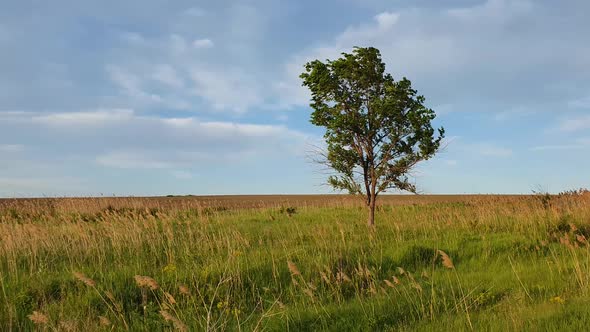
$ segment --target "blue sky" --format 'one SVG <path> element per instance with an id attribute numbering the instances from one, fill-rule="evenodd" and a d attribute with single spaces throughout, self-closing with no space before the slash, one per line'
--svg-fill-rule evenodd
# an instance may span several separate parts
<path id="1" fill-rule="evenodd" d="M 590 185 L 590 63 L 589 22 L 590 2 L 583 0 L 546 1 L 520 0 L 387 1 L 377 0 L 304 1 L 269 0 L 251 1 L 78 0 L 30 1 L 6 0 L 0 3 L 0 196 L 220 194 L 244 194 L 327 193 L 331 190 L 323 185 L 325 174 L 309 161 L 310 154 L 321 141 L 322 130 L 309 124 L 308 95 L 297 78 L 305 61 L 335 57 L 355 46 L 374 46 L 380 49 L 389 71 L 395 78 L 408 77 L 438 115 L 437 123 L 447 128 L 446 148 L 437 157 L 421 165 L 412 174 L 423 193 L 528 193 L 539 188 L 553 192 Z"/>

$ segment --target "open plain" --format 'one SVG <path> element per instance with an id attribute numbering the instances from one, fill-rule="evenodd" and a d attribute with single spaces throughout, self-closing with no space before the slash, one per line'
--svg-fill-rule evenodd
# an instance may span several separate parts
<path id="1" fill-rule="evenodd" d="M 590 246 L 590 196 L 571 193 L 558 196 L 383 196 L 377 214 L 375 230 L 366 227 L 366 210 L 358 198 L 337 195 L 315 196 L 218 196 L 202 197 L 11 199 L 0 200 L 0 329 L 5 330 L 126 330 L 326 330 L 581 330 L 590 322 Z"/>

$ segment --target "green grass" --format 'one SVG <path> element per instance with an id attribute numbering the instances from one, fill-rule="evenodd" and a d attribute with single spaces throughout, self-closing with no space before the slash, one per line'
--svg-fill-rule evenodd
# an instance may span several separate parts
<path id="1" fill-rule="evenodd" d="M 0 216 L 0 330 L 32 330 L 36 328 L 51 330 L 128 330 L 139 331 L 184 328 L 191 330 L 351 331 L 384 330 L 421 331 L 462 330 L 584 330 L 590 323 L 590 250 L 585 241 L 590 225 L 590 200 L 582 198 L 554 198 L 554 204 L 547 206 L 535 198 L 492 198 L 462 202 L 385 206 L 378 211 L 376 231 L 370 231 L 365 225 L 366 211 L 358 207 L 301 207 L 290 216 L 282 209 L 232 210 L 219 209 L 206 213 L 180 209 L 158 211 L 118 210 L 85 215 L 69 212 L 33 213 L 24 219 L 12 212 Z M 150 276 L 160 285 L 157 289 L 142 288 L 134 280 L 135 275 Z M 46 316 L 49 321 L 36 325 L 27 317 L 36 311 Z M 81 272 L 97 284 L 91 287 L 74 277 L 73 272 Z M 439 249 L 452 259 L 455 268 L 443 267 Z M 101 326 L 100 316 L 111 322 Z M 178 288 L 185 285 L 188 293 Z"/>

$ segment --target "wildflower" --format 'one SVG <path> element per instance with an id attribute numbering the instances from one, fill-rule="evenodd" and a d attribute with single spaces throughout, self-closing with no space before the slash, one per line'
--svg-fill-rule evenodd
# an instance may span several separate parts
<path id="1" fill-rule="evenodd" d="M 565 300 L 559 296 L 556 296 L 550 299 L 551 304 L 552 303 L 559 304 L 564 304 L 565 302 Z"/>
<path id="2" fill-rule="evenodd" d="M 161 270 L 165 273 L 171 274 L 175 272 L 176 270 L 176 266 L 173 264 L 168 264 Z"/>

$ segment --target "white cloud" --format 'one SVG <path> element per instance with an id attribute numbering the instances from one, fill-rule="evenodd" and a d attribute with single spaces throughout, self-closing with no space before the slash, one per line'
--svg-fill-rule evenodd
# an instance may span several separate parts
<path id="1" fill-rule="evenodd" d="M 162 102 L 162 97 L 157 94 L 148 93 L 142 89 L 142 79 L 136 75 L 119 66 L 107 66 L 107 70 L 113 82 L 120 87 L 123 91 L 123 93 L 133 98 L 143 102 L 147 102 L 151 103 L 158 102 Z"/>
<path id="2" fill-rule="evenodd" d="M 512 149 L 507 148 L 494 145 L 494 144 L 483 143 L 481 144 L 472 145 L 472 149 L 478 153 L 485 156 L 498 157 L 509 157 L 513 155 Z"/>
<path id="3" fill-rule="evenodd" d="M 174 88 L 181 88 L 184 84 L 183 80 L 179 76 L 176 71 L 171 65 L 166 64 L 162 64 L 158 65 L 154 68 L 154 72 L 152 75 L 153 79 L 162 83 L 170 86 Z"/>
<path id="4" fill-rule="evenodd" d="M 443 105 L 438 105 L 434 107 L 433 108 L 437 116 L 443 116 L 451 113 L 454 112 L 454 106 L 451 104 L 441 104 Z"/>
<path id="5" fill-rule="evenodd" d="M 203 66 L 194 66 L 189 72 L 194 84 L 193 93 L 201 97 L 212 105 L 215 110 L 230 110 L 238 112 L 243 112 L 254 106 L 260 105 L 264 103 L 264 99 L 262 91 L 255 77 L 247 74 L 238 69 L 232 68 L 219 69 Z"/>
<path id="6" fill-rule="evenodd" d="M 203 129 L 213 132 L 212 133 L 218 132 L 222 132 L 229 135 L 241 135 L 251 137 L 267 137 L 271 136 L 278 135 L 285 132 L 290 132 L 287 128 L 283 126 L 264 125 L 246 124 L 241 124 L 225 122 L 201 122 Z"/>
<path id="7" fill-rule="evenodd" d="M 443 141 L 443 145 L 448 147 L 450 151 L 451 150 L 455 152 L 460 152 L 461 155 L 478 155 L 482 156 L 491 157 L 504 158 L 512 156 L 515 153 L 512 149 L 501 146 L 495 143 L 487 142 L 462 142 L 460 137 L 450 138 L 446 144 Z"/>
<path id="8" fill-rule="evenodd" d="M 24 150 L 24 145 L 16 144 L 0 144 L 0 152 L 4 152 L 8 153 L 13 152 L 20 152 Z"/>
<path id="9" fill-rule="evenodd" d="M 396 24 L 399 19 L 399 13 L 383 12 L 375 16 L 375 20 L 376 20 L 380 28 L 384 29 L 388 29 L 392 27 L 395 23 Z"/>
<path id="10" fill-rule="evenodd" d="M 528 13 L 533 9 L 533 3 L 529 0 L 488 0 L 481 4 L 472 7 L 451 9 L 446 12 L 451 16 L 463 20 L 473 21 L 481 24 L 482 21 L 491 20 L 505 20 L 513 16 L 516 16 Z"/>
<path id="11" fill-rule="evenodd" d="M 119 50 L 120 56 L 105 68 L 112 82 L 119 88 L 120 95 L 126 100 L 118 104 L 139 109 L 163 107 L 180 110 L 191 110 L 195 105 L 202 106 L 202 111 L 245 112 L 254 107 L 262 107 L 275 96 L 265 86 L 268 80 L 264 74 L 264 70 L 258 70 L 256 62 L 245 65 L 241 62 L 249 56 L 245 50 L 245 45 L 239 46 L 239 50 L 225 48 L 202 53 L 202 49 L 213 48 L 215 45 L 212 39 L 205 38 L 187 42 L 187 33 L 174 33 L 161 37 L 143 38 L 142 43 L 131 43 Z M 236 16 L 236 20 L 243 20 L 245 15 L 253 15 L 257 12 L 250 9 L 245 13 L 239 14 L 232 11 L 229 15 Z M 245 42 L 254 37 L 249 35 L 240 37 Z M 228 54 L 232 60 L 217 61 L 218 58 L 227 58 Z M 240 53 L 239 58 L 230 53 L 235 51 Z M 266 67 L 266 63 L 260 63 L 261 66 Z M 252 26 L 244 29 L 251 30 Z M 236 37 L 225 36 L 230 39 Z"/>
<path id="12" fill-rule="evenodd" d="M 477 103 L 480 111 L 482 104 L 493 110 L 514 105 L 525 105 L 535 107 L 547 100 L 563 102 L 563 91 L 539 78 L 540 68 L 556 82 L 566 82 L 570 87 L 572 78 L 576 77 L 581 81 L 588 73 L 587 59 L 590 55 L 590 48 L 580 44 L 572 45 L 553 30 L 551 24 L 542 20 L 548 9 L 545 4 L 524 0 L 489 0 L 480 5 L 451 9 L 429 9 L 419 8 L 401 9 L 394 13 L 385 12 L 375 16 L 372 22 L 349 26 L 340 33 L 329 39 L 292 56 L 284 68 L 284 77 L 275 83 L 275 90 L 285 98 L 284 105 L 304 105 L 308 103 L 309 97 L 298 78 L 306 62 L 315 59 L 335 59 L 342 52 L 350 52 L 354 46 L 373 46 L 380 49 L 388 71 L 398 78 L 405 76 L 411 79 L 418 91 L 427 97 L 427 101 L 439 104 L 454 104 L 465 109 L 466 103 Z M 571 52 L 561 52 L 564 48 Z"/>
<path id="13" fill-rule="evenodd" d="M 187 9 L 182 13 L 185 15 L 193 17 L 202 17 L 206 15 L 207 13 L 207 11 L 201 8 L 197 7 L 192 7 Z"/>
<path id="14" fill-rule="evenodd" d="M 103 155 L 97 156 L 96 161 L 100 164 L 109 167 L 127 169 L 159 169 L 172 168 L 176 166 L 176 164 L 162 160 L 155 159 L 148 154 L 136 151 L 114 151 Z"/>
<path id="15" fill-rule="evenodd" d="M 269 161 L 297 155 L 312 137 L 301 132 L 290 129 L 282 125 L 271 125 L 222 121 L 203 121 L 193 117 L 177 118 L 165 118 L 136 114 L 131 110 L 99 110 L 90 112 L 54 113 L 39 115 L 20 114 L 7 121 L 0 122 L 0 141 L 10 137 L 25 142 L 34 149 L 40 144 L 45 145 L 58 146 L 61 151 L 60 158 L 74 157 L 93 162 L 101 166 L 128 169 L 161 169 L 176 170 L 198 165 L 224 162 L 239 163 L 263 156 Z M 15 151 L 18 147 L 5 145 L 3 149 Z"/>
<path id="16" fill-rule="evenodd" d="M 187 43 L 185 38 L 184 37 L 177 34 L 173 34 L 171 35 L 170 36 L 170 45 L 172 52 L 178 55 L 186 52 L 187 48 Z"/>
<path id="17" fill-rule="evenodd" d="M 539 152 L 548 151 L 555 151 L 574 150 L 585 149 L 590 148 L 590 139 L 581 138 L 565 144 L 554 144 L 534 146 L 529 150 L 534 151 L 541 151 Z"/>
<path id="18" fill-rule="evenodd" d="M 573 132 L 588 129 L 590 129 L 590 115 L 582 115 L 584 116 L 573 117 L 566 119 L 562 120 L 558 127 L 558 130 L 564 132 Z"/>
<path id="19" fill-rule="evenodd" d="M 200 49 L 208 48 L 212 48 L 214 45 L 213 41 L 209 39 L 198 39 L 194 41 L 193 42 L 193 47 Z"/>
<path id="20" fill-rule="evenodd" d="M 531 148 L 531 151 L 545 151 L 564 150 L 572 150 L 579 149 L 584 147 L 583 145 L 575 144 L 564 144 L 560 145 L 548 145 L 536 146 Z"/>
<path id="21" fill-rule="evenodd" d="M 121 34 L 121 38 L 125 41 L 131 44 L 142 44 L 146 42 L 146 41 L 141 34 L 134 32 L 125 32 Z"/>
<path id="22" fill-rule="evenodd" d="M 568 103 L 569 107 L 574 108 L 578 108 L 583 109 L 590 108 L 590 96 L 588 97 L 582 98 L 573 100 L 569 102 Z"/>
<path id="23" fill-rule="evenodd" d="M 149 69 L 143 69 L 143 73 L 136 73 L 131 69 L 113 65 L 107 65 L 106 69 L 112 81 L 120 90 L 120 94 L 127 98 L 127 102 L 123 103 L 126 107 L 150 108 L 163 106 L 175 109 L 184 110 L 188 109 L 191 105 L 182 94 L 178 95 L 177 91 L 183 91 L 184 81 L 175 69 L 170 64 L 158 64 L 149 66 Z M 160 91 L 166 91 L 167 95 L 149 92 L 146 87 L 153 85 L 153 82 L 160 84 L 160 89 L 150 88 Z M 169 87 L 161 89 L 163 85 Z"/>
<path id="24" fill-rule="evenodd" d="M 44 115 L 36 115 L 31 118 L 32 121 L 53 126 L 99 126 L 111 123 L 131 120 L 134 114 L 133 110 L 127 109 L 108 109 L 104 110 L 100 110 L 83 112 L 57 113 L 53 113 Z"/>
<path id="25" fill-rule="evenodd" d="M 507 121 L 512 120 L 516 118 L 530 116 L 536 114 L 538 114 L 538 111 L 525 108 L 520 107 L 522 108 L 514 108 L 496 113 L 494 115 L 494 119 L 497 121 Z"/>

